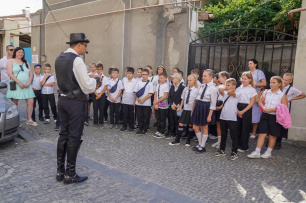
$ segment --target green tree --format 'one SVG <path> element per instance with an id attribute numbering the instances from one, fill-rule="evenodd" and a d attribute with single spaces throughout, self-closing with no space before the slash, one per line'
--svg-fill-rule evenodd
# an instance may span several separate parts
<path id="1" fill-rule="evenodd" d="M 293 29 L 290 21 L 288 16 L 288 12 L 293 9 L 301 7 L 302 0 L 220 0 L 222 1 L 214 0 L 210 0 L 210 3 L 206 6 L 205 6 L 204 10 L 213 14 L 213 19 L 209 22 L 204 22 L 204 27 L 199 30 L 199 35 L 201 36 L 205 35 L 210 32 L 214 32 L 215 30 L 228 29 L 231 25 L 236 28 L 240 24 L 241 27 L 248 27 L 246 26 L 272 29 L 276 29 L 278 31 L 284 32 L 291 34 L 295 34 L 295 30 Z M 295 29 L 297 29 L 300 13 L 294 14 Z"/>

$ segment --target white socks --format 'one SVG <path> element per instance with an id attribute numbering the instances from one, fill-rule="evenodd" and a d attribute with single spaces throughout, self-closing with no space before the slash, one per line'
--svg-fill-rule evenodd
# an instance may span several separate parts
<path id="1" fill-rule="evenodd" d="M 260 155 L 261 149 L 256 147 L 255 151 L 258 155 L 259 153 Z"/>
<path id="2" fill-rule="evenodd" d="M 205 147 L 208 136 L 209 135 L 202 135 L 202 138 L 200 146 L 203 148 Z"/>
<path id="3" fill-rule="evenodd" d="M 270 154 L 271 154 L 272 150 L 272 148 L 267 148 L 266 152 Z"/>
<path id="4" fill-rule="evenodd" d="M 221 136 L 216 137 L 218 138 L 218 141 L 217 141 L 220 145 L 221 141 Z"/>
<path id="5" fill-rule="evenodd" d="M 202 137 L 202 136 L 201 132 L 197 133 L 196 132 L 196 136 L 198 139 L 199 145 L 201 145 Z"/>

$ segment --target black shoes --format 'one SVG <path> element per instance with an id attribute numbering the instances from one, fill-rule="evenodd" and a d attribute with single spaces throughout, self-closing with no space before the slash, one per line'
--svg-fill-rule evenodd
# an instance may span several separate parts
<path id="1" fill-rule="evenodd" d="M 60 126 L 56 126 L 55 129 L 55 131 L 59 131 L 60 130 Z"/>
<path id="2" fill-rule="evenodd" d="M 79 183 L 87 180 L 89 178 L 86 176 L 82 177 L 76 174 L 75 168 L 76 166 L 76 160 L 78 151 L 82 142 L 82 140 L 80 140 L 79 143 L 70 144 L 69 146 L 67 143 L 67 162 L 66 171 L 64 177 L 64 184 Z"/>
<path id="3" fill-rule="evenodd" d="M 206 152 L 206 151 L 205 147 L 201 147 L 201 145 L 198 149 L 197 147 L 197 151 L 194 152 L 198 154 L 201 153 Z"/>
<path id="4" fill-rule="evenodd" d="M 276 142 L 274 148 L 274 150 L 280 150 L 281 148 L 281 143 Z"/>
<path id="5" fill-rule="evenodd" d="M 124 131 L 128 128 L 123 126 L 120 130 L 120 131 Z"/>
<path id="6" fill-rule="evenodd" d="M 65 161 L 67 146 L 67 140 L 62 140 L 64 141 L 58 141 L 57 148 L 57 171 L 56 180 L 59 182 L 63 180 L 64 179 L 65 167 Z"/>

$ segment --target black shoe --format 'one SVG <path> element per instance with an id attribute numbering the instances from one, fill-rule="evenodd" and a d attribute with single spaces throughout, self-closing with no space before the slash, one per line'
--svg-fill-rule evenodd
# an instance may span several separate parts
<path id="1" fill-rule="evenodd" d="M 64 179 L 65 169 L 65 161 L 67 146 L 67 140 L 62 140 L 64 141 L 58 141 L 57 146 L 57 171 L 56 180 L 59 182 L 63 180 Z"/>
<path id="2" fill-rule="evenodd" d="M 89 126 L 89 125 L 88 121 L 86 121 L 83 123 L 87 126 Z"/>
<path id="3" fill-rule="evenodd" d="M 156 122 L 154 122 L 153 126 L 156 127 L 158 126 L 158 123 Z"/>
<path id="4" fill-rule="evenodd" d="M 171 139 L 171 136 L 169 135 L 165 135 L 165 139 Z"/>
<path id="5" fill-rule="evenodd" d="M 117 124 L 115 124 L 115 129 L 119 129 L 119 125 Z"/>
<path id="6" fill-rule="evenodd" d="M 195 135 L 192 140 L 194 141 L 198 141 L 198 139 Z"/>
<path id="7" fill-rule="evenodd" d="M 60 130 L 60 126 L 56 126 L 55 129 L 55 131 L 59 131 Z"/>
<path id="8" fill-rule="evenodd" d="M 44 118 L 39 118 L 39 121 L 44 121 Z"/>
<path id="9" fill-rule="evenodd" d="M 204 148 L 200 147 L 197 149 L 198 150 L 194 152 L 198 154 L 201 153 L 206 152 L 205 146 Z"/>
<path id="10" fill-rule="evenodd" d="M 124 131 L 128 128 L 123 126 L 120 130 L 120 131 Z"/>
<path id="11" fill-rule="evenodd" d="M 134 130 L 134 128 L 129 128 L 129 133 L 132 133 Z"/>
<path id="12" fill-rule="evenodd" d="M 143 134 L 143 131 L 142 130 L 139 130 L 135 133 L 139 135 Z"/>
<path id="13" fill-rule="evenodd" d="M 79 143 L 72 144 L 68 145 L 67 143 L 67 162 L 66 171 L 64 177 L 64 184 L 79 183 L 87 180 L 88 178 L 87 176 L 81 177 L 77 175 L 75 170 L 76 164 L 76 160 L 78 151 L 82 142 L 82 140 L 80 140 Z"/>
<path id="14" fill-rule="evenodd" d="M 185 145 L 186 146 L 188 146 L 189 148 L 190 144 L 190 139 L 187 139 Z"/>
<path id="15" fill-rule="evenodd" d="M 277 143 L 276 141 L 274 148 L 274 150 L 280 150 L 281 148 L 281 143 Z"/>
<path id="16" fill-rule="evenodd" d="M 171 146 L 177 145 L 180 145 L 180 142 L 175 140 L 171 142 L 168 144 Z"/>
<path id="17" fill-rule="evenodd" d="M 111 125 L 109 128 L 109 129 L 113 129 L 115 126 L 116 125 L 112 124 Z"/>
<path id="18" fill-rule="evenodd" d="M 194 151 L 197 151 L 199 147 L 199 145 L 192 147 L 193 152 Z"/>

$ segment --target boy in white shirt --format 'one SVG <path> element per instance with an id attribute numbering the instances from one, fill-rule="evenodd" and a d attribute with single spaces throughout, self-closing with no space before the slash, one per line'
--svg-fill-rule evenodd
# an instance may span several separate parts
<path id="1" fill-rule="evenodd" d="M 114 128 L 114 126 L 117 130 L 119 127 L 119 112 L 121 100 L 121 96 L 123 87 L 122 82 L 118 77 L 119 73 L 119 71 L 117 68 L 113 68 L 112 71 L 112 78 L 113 79 L 109 80 L 108 89 L 108 100 L 110 103 L 110 125 L 111 123 L 110 129 Z"/>
<path id="2" fill-rule="evenodd" d="M 220 117 L 221 135 L 221 141 L 219 150 L 215 153 L 215 156 L 224 156 L 226 155 L 225 150 L 228 131 L 228 129 L 230 130 L 230 134 L 232 141 L 232 151 L 229 160 L 234 160 L 238 158 L 237 154 L 238 146 L 238 137 L 237 130 L 238 126 L 237 115 L 237 109 L 238 99 L 240 94 L 236 92 L 235 93 L 236 85 L 236 80 L 233 78 L 231 78 L 226 80 L 226 88 L 220 88 L 219 90 L 223 97 L 223 101 L 221 113 Z"/>
<path id="3" fill-rule="evenodd" d="M 123 93 L 122 97 L 121 106 L 123 113 L 123 127 L 119 130 L 121 131 L 125 131 L 129 126 L 129 133 L 132 133 L 134 129 L 134 108 L 136 100 L 135 96 L 133 91 L 135 86 L 137 82 L 136 79 L 132 78 L 134 77 L 134 68 L 130 67 L 129 66 L 126 70 L 126 78 L 123 82 Z"/>
<path id="4" fill-rule="evenodd" d="M 153 87 L 153 83 L 148 80 L 149 74 L 149 70 L 145 69 L 142 72 L 142 80 L 138 82 L 135 86 L 134 91 L 136 98 L 137 114 L 138 126 L 139 130 L 135 133 L 139 135 L 146 134 L 149 127 L 150 120 L 151 104 L 151 98 L 154 92 Z"/>
<path id="5" fill-rule="evenodd" d="M 159 84 L 157 85 L 154 97 L 154 101 L 153 104 L 157 114 L 157 120 L 158 124 L 157 127 L 157 131 L 154 136 L 156 138 L 161 138 L 165 137 L 165 131 L 166 123 L 167 111 L 169 107 L 168 100 L 169 86 L 167 83 L 167 75 L 164 71 L 163 73 L 159 74 Z"/>
<path id="6" fill-rule="evenodd" d="M 56 123 L 57 117 L 57 111 L 54 94 L 54 87 L 55 81 L 54 76 L 50 74 L 51 70 L 51 65 L 47 63 L 46 62 L 44 69 L 45 74 L 39 78 L 42 86 L 41 94 L 45 117 L 45 122 L 43 123 L 47 124 L 50 122 L 50 118 L 49 113 L 50 113 L 49 106 L 49 101 L 54 120 L 55 124 Z"/>
<path id="7" fill-rule="evenodd" d="M 92 101 L 93 99 L 94 117 L 94 129 L 98 129 L 98 127 L 103 128 L 104 126 L 104 107 L 106 99 L 106 95 L 105 92 L 107 91 L 108 83 L 108 78 L 103 75 L 103 65 L 100 63 L 97 64 L 97 69 L 98 77 L 100 78 L 100 82 L 98 83 L 95 92 L 94 90 Z"/>
<path id="8" fill-rule="evenodd" d="M 40 121 L 44 121 L 43 114 L 43 105 L 42 101 L 41 92 L 42 87 L 40 81 L 40 77 L 42 76 L 41 71 L 41 65 L 39 64 L 35 64 L 34 67 L 34 71 L 32 83 L 32 88 L 35 95 L 33 107 L 32 118 L 33 121 L 36 122 L 35 110 L 36 106 L 36 101 L 38 102 L 39 108 L 39 119 Z"/>

